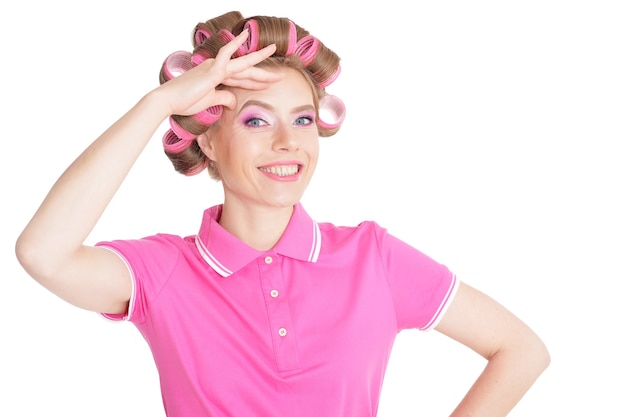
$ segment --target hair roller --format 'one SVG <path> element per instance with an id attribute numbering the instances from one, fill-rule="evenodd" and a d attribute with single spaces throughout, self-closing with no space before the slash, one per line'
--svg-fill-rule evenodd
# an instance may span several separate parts
<path id="1" fill-rule="evenodd" d="M 176 134 L 176 136 L 182 140 L 189 141 L 195 139 L 196 135 L 183 128 L 177 121 L 173 114 L 169 119 L 170 126 L 172 131 Z"/>
<path id="2" fill-rule="evenodd" d="M 194 37 L 194 44 L 197 45 L 201 45 L 207 39 L 211 37 L 211 35 L 208 30 L 202 28 L 198 28 L 195 32 Z"/>
<path id="3" fill-rule="evenodd" d="M 333 95 L 326 95 L 319 100 L 319 111 L 318 126 L 325 129 L 336 129 L 340 127 L 345 118 L 346 108 L 342 100 Z"/>
<path id="4" fill-rule="evenodd" d="M 333 74 L 329 77 L 326 79 L 320 80 L 320 82 L 318 82 L 319 87 L 324 88 L 328 87 L 331 84 L 337 79 L 341 72 L 341 66 L 337 66 L 337 68 Z"/>
<path id="5" fill-rule="evenodd" d="M 216 33 L 216 34 L 205 40 L 203 44 L 198 46 L 193 52 L 193 58 L 194 62 L 197 65 L 207 59 L 216 57 L 222 47 L 231 40 L 234 39 L 234 35 L 227 29 L 222 29 Z M 241 45 L 233 55 L 235 57 L 246 54 L 245 46 Z"/>
<path id="6" fill-rule="evenodd" d="M 207 127 L 219 120 L 222 114 L 223 110 L 223 106 L 219 105 L 215 105 L 208 108 L 201 112 L 194 114 L 194 118 L 203 125 Z"/>
<path id="7" fill-rule="evenodd" d="M 289 21 L 289 37 L 287 49 L 285 55 L 290 55 L 294 53 L 296 49 L 297 39 L 297 30 L 295 25 L 293 21 Z"/>
<path id="8" fill-rule="evenodd" d="M 249 34 L 247 39 L 244 45 L 248 53 L 257 51 L 259 48 L 259 25 L 257 21 L 253 19 L 249 19 L 244 25 L 243 29 L 248 29 Z"/>
<path id="9" fill-rule="evenodd" d="M 264 16 L 255 16 L 248 19 L 248 21 L 255 21 L 258 28 L 258 44 L 257 49 L 260 49 L 271 44 L 276 44 L 276 49 L 275 56 L 286 55 L 286 53 L 290 48 L 290 42 L 291 34 L 293 30 L 291 26 L 292 22 L 286 18 L 280 18 Z"/>
<path id="10" fill-rule="evenodd" d="M 206 50 L 201 48 L 198 48 L 191 56 L 191 62 L 193 66 L 196 66 L 200 64 L 206 60 L 206 59 L 213 58 L 210 53 Z"/>
<path id="11" fill-rule="evenodd" d="M 168 129 L 164 135 L 162 139 L 163 146 L 165 151 L 173 154 L 177 154 L 183 151 L 188 148 L 191 144 L 193 139 L 189 140 L 188 139 L 184 139 L 178 136 L 173 129 Z"/>
<path id="12" fill-rule="evenodd" d="M 307 66 L 312 63 L 316 56 L 318 52 L 320 44 L 319 40 L 311 35 L 307 35 L 299 40 L 296 44 L 294 54 L 299 56 L 305 66 Z"/>
<path id="13" fill-rule="evenodd" d="M 307 67 L 307 69 L 311 74 L 320 88 L 324 88 L 331 84 L 339 75 L 340 71 L 339 64 L 340 64 L 340 60 L 338 56 L 324 45 L 323 43 L 319 42 L 316 56 Z"/>
<path id="14" fill-rule="evenodd" d="M 189 141 L 189 146 L 183 149 L 181 145 L 180 152 L 172 152 L 167 149 L 178 150 L 174 148 L 165 147 L 164 152 L 169 159 L 176 171 L 187 176 L 197 175 L 209 165 L 210 161 L 203 152 L 196 141 Z"/>
<path id="15" fill-rule="evenodd" d="M 221 41 L 222 45 L 225 45 L 234 39 L 235 37 L 230 31 L 226 29 L 221 29 L 215 36 Z M 237 57 L 242 56 L 247 54 L 247 49 L 244 44 L 241 44 L 232 56 Z"/>
<path id="16" fill-rule="evenodd" d="M 189 70 L 193 67 L 190 53 L 185 51 L 176 51 L 168 56 L 163 63 L 159 77 L 161 84 L 174 78 Z"/>
<path id="17" fill-rule="evenodd" d="M 242 14 L 237 11 L 232 11 L 219 16 L 218 16 L 206 21 L 197 24 L 193 32 L 192 40 L 194 48 L 200 46 L 208 39 L 218 32 L 221 28 L 232 28 L 232 26 L 243 18 Z"/>
<path id="18" fill-rule="evenodd" d="M 165 150 L 172 154 L 177 154 L 188 148 L 196 139 L 197 135 L 182 127 L 177 120 L 184 121 L 186 126 L 191 124 L 188 116 L 173 115 L 169 117 L 170 128 L 163 137 L 163 145 Z M 222 105 L 217 105 L 208 108 L 201 112 L 195 114 L 191 117 L 201 125 L 201 127 L 196 126 L 196 130 L 200 130 L 204 131 L 209 126 L 217 121 L 221 117 L 223 109 Z"/>

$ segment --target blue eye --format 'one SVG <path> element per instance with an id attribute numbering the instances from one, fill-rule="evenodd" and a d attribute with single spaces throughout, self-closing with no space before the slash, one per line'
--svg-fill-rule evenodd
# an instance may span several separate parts
<path id="1" fill-rule="evenodd" d="M 296 125 L 308 125 L 312 124 L 314 120 L 313 117 L 309 116 L 301 116 L 296 119 L 294 123 Z"/>
<path id="2" fill-rule="evenodd" d="M 267 124 L 263 119 L 257 117 L 253 117 L 246 120 L 245 123 L 248 126 L 254 127 L 258 127 L 263 126 Z"/>

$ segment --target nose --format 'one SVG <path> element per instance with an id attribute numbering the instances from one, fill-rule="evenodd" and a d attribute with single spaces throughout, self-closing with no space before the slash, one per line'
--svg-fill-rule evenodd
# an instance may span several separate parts
<path id="1" fill-rule="evenodd" d="M 289 124 L 281 123 L 276 126 L 275 134 L 273 136 L 273 146 L 274 150 L 281 151 L 291 151 L 299 149 L 299 142 L 296 134 L 292 130 L 292 126 Z"/>

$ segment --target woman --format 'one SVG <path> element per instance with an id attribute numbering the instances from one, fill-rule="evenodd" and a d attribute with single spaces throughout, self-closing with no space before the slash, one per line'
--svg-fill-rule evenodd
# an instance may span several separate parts
<path id="1" fill-rule="evenodd" d="M 331 136 L 340 128 L 345 110 L 341 101 L 325 91 L 340 73 L 339 56 L 302 28 L 285 18 L 257 16 L 249 19 L 234 11 L 196 26 L 193 53 L 175 52 L 166 59 L 161 71 L 161 86 L 151 91 L 85 150 L 59 179 L 17 241 L 16 253 L 23 266 L 36 280 L 66 301 L 114 320 L 130 320 L 150 345 L 161 379 L 164 406 L 168 416 L 375 416 L 384 374 L 396 333 L 405 329 L 437 330 L 487 358 L 487 366 L 451 415 L 506 416 L 550 362 L 546 347 L 531 329 L 491 298 L 461 282 L 445 267 L 390 234 L 372 221 L 351 228 L 313 221 L 299 202 L 315 170 L 319 149 L 319 136 Z M 190 176 L 206 170 L 224 186 L 224 203 L 206 210 L 197 235 L 184 237 L 161 234 L 136 240 L 102 242 L 92 247 L 83 243 L 141 152 L 163 121 L 169 118 L 171 127 L 163 138 L 164 149 L 177 171 Z"/>

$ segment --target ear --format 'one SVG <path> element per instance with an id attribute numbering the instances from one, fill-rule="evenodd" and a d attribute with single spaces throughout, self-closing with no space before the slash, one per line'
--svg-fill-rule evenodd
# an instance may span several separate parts
<path id="1" fill-rule="evenodd" d="M 210 128 L 206 132 L 201 134 L 197 136 L 196 140 L 200 148 L 203 152 L 210 160 L 214 161 L 216 157 L 215 144 L 216 139 L 216 135 L 214 130 Z"/>

